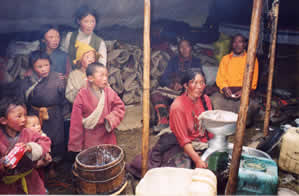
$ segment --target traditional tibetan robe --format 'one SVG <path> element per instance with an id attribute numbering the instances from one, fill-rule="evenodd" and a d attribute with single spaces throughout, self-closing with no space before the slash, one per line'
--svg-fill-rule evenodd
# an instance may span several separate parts
<path id="1" fill-rule="evenodd" d="M 34 114 L 40 116 L 42 108 L 46 108 L 48 115 L 48 119 L 43 119 L 42 124 L 42 129 L 52 141 L 51 154 L 54 160 L 60 160 L 64 155 L 65 150 L 64 139 L 64 125 L 63 108 L 65 101 L 65 81 L 60 78 L 58 73 L 54 72 L 50 72 L 48 76 L 44 78 L 38 79 L 35 73 L 30 77 L 26 78 L 22 83 L 22 93 L 26 102 L 29 114 Z"/>
<path id="2" fill-rule="evenodd" d="M 71 66 L 70 59 L 69 60 L 68 54 L 63 51 L 59 49 L 56 49 L 49 55 L 52 62 L 51 63 L 51 71 L 53 72 L 57 72 L 63 74 L 63 75 L 68 76 L 72 68 Z"/>
<path id="3" fill-rule="evenodd" d="M 44 183 L 36 169 L 34 169 L 34 165 L 36 161 L 50 151 L 51 142 L 49 138 L 38 133 L 25 128 L 14 138 L 8 136 L 4 130 L 0 127 L 0 159 L 4 156 L 13 148 L 15 144 L 21 142 L 30 145 L 32 148 L 32 153 L 25 154 L 18 164 L 16 168 L 12 170 L 8 170 L 8 169 L 4 171 L 0 170 L 0 194 L 25 194 L 25 191 L 27 188 L 28 194 L 46 194 Z M 26 186 L 22 185 L 22 180 L 21 175 L 24 175 L 24 179 L 22 179 L 26 181 Z M 14 182 L 7 182 L 14 178 Z"/>
<path id="4" fill-rule="evenodd" d="M 201 113 L 207 110 L 211 110 L 212 108 L 211 102 L 208 96 L 204 95 L 199 99 L 194 102 L 184 93 L 184 94 L 176 98 L 172 104 L 170 110 L 170 128 L 172 133 L 164 133 L 162 136 L 161 134 L 159 139 L 153 148 L 149 151 L 148 158 L 148 169 L 159 167 L 175 167 L 192 168 L 192 161 L 190 157 L 185 153 L 183 148 L 185 144 L 190 143 L 196 151 L 195 147 L 200 147 L 198 150 L 202 152 L 201 146 L 206 145 L 209 139 L 213 137 L 213 135 L 203 130 L 198 121 L 197 118 Z M 142 163 L 141 155 L 139 155 L 134 158 L 132 162 L 126 165 L 126 170 L 136 177 L 141 178 L 141 161 Z"/>
<path id="5" fill-rule="evenodd" d="M 104 88 L 101 93 L 94 91 L 89 85 L 85 88 L 81 88 L 74 101 L 73 106 L 71 117 L 70 133 L 68 147 L 68 151 L 79 152 L 90 147 L 100 144 L 116 144 L 116 138 L 115 134 L 113 130 L 119 125 L 124 116 L 125 112 L 125 107 L 123 102 L 115 92 L 109 87 Z M 87 119 L 100 110 L 100 116 L 91 120 L 96 120 L 94 124 L 90 123 L 86 123 Z M 97 107 L 99 103 L 101 106 Z M 99 115 L 98 112 L 95 116 Z"/>
<path id="6" fill-rule="evenodd" d="M 203 112 L 207 109 L 211 111 L 212 107 L 210 99 L 205 95 L 201 98 L 197 99 L 196 101 L 192 101 L 186 94 L 184 94 L 176 99 L 171 106 L 170 111 L 170 128 L 176 137 L 181 147 L 183 148 L 185 144 L 191 143 L 192 141 L 196 141 L 207 142 L 209 138 L 213 137 L 213 134 L 206 132 L 199 124 L 197 117 Z"/>

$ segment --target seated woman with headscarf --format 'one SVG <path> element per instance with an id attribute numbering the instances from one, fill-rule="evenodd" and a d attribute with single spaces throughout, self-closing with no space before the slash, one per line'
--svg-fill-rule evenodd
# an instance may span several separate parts
<path id="1" fill-rule="evenodd" d="M 169 121 L 171 131 L 167 132 L 160 136 L 160 138 L 156 144 L 149 153 L 148 169 L 165 166 L 189 168 L 197 167 L 198 168 L 207 168 L 207 163 L 201 160 L 200 154 L 208 147 L 207 141 L 214 136 L 205 130 L 204 130 L 198 121 L 198 116 L 203 112 L 207 110 L 211 110 L 212 108 L 211 102 L 208 96 L 204 94 L 204 91 L 206 86 L 204 73 L 200 70 L 192 69 L 185 73 L 181 85 L 184 87 L 185 91 L 181 96 L 177 97 L 171 105 Z M 139 154 L 127 167 L 128 171 L 137 177 L 141 177 L 141 157 Z"/>

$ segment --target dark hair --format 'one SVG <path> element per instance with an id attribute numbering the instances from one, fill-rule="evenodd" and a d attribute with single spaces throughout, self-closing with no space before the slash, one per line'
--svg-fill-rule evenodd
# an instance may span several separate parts
<path id="1" fill-rule="evenodd" d="M 86 70 L 86 76 L 90 76 L 93 75 L 97 67 L 101 67 L 106 68 L 103 64 L 96 62 L 97 63 L 93 63 L 89 64 Z"/>
<path id="2" fill-rule="evenodd" d="M 200 74 L 204 79 L 204 80 L 206 84 L 206 80 L 204 72 L 203 73 L 202 69 L 198 68 L 192 68 L 190 69 L 185 73 L 181 84 L 183 85 L 194 79 L 195 79 L 196 75 Z M 205 99 L 204 96 L 201 96 L 200 98 L 202 102 L 203 106 L 205 110 L 208 110 L 207 104 Z"/>
<path id="3" fill-rule="evenodd" d="M 30 61 L 30 65 L 33 69 L 33 66 L 36 62 L 37 60 L 42 59 L 47 59 L 49 61 L 50 65 L 52 64 L 51 60 L 49 56 L 46 52 L 41 50 L 36 50 L 38 51 L 34 51 L 30 54 L 29 63 Z"/>
<path id="4" fill-rule="evenodd" d="M 178 50 L 179 48 L 183 41 L 184 42 L 185 40 L 185 42 L 189 42 L 188 43 L 192 49 L 193 47 L 192 42 L 190 40 L 186 39 L 181 39 L 178 43 L 177 48 L 178 46 Z"/>
<path id="5" fill-rule="evenodd" d="M 9 97 L 7 96 L 0 99 L 0 117 L 6 117 L 7 115 L 8 110 L 9 106 L 13 105 L 17 106 L 21 106 L 26 107 L 24 102 L 23 100 L 19 98 L 14 96 L 13 97 Z"/>
<path id="6" fill-rule="evenodd" d="M 58 26 L 54 25 L 44 25 L 41 27 L 40 34 L 40 39 L 43 40 L 45 39 L 45 35 L 48 31 L 52 29 L 55 30 L 60 34 L 59 29 L 58 31 Z M 46 48 L 46 44 L 42 41 L 40 41 L 40 49 L 44 51 Z"/>
<path id="7" fill-rule="evenodd" d="M 232 43 L 234 40 L 235 39 L 238 37 L 240 37 L 244 40 L 242 41 L 246 43 L 246 39 L 245 36 L 240 33 L 236 34 L 232 37 Z"/>
<path id="8" fill-rule="evenodd" d="M 190 69 L 184 73 L 184 75 L 181 81 L 182 86 L 183 85 L 186 83 L 187 83 L 195 78 L 197 74 L 201 74 L 199 75 L 203 76 L 205 83 L 206 81 L 206 80 L 204 72 L 203 73 L 202 69 L 198 68 L 192 68 Z"/>
<path id="9" fill-rule="evenodd" d="M 98 22 L 98 15 L 95 9 L 89 8 L 87 5 L 83 5 L 77 9 L 74 16 L 75 20 L 75 24 L 79 25 L 78 21 L 82 20 L 85 17 L 89 15 L 91 15 L 95 17 L 96 23 Z"/>

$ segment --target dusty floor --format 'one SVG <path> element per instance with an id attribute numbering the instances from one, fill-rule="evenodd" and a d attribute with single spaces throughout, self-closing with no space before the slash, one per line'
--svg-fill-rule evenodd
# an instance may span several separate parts
<path id="1" fill-rule="evenodd" d="M 117 131 L 116 133 L 119 146 L 124 149 L 125 153 L 125 158 L 126 162 L 130 162 L 137 154 L 141 153 L 142 133 L 142 129 L 133 129 L 135 130 L 121 131 Z M 67 163 L 65 162 L 58 167 L 58 174 L 57 178 L 51 180 L 47 180 L 46 185 L 50 194 L 76 194 L 73 188 L 72 184 L 71 167 L 71 163 Z M 279 187 L 285 187 L 290 189 L 299 193 L 299 175 L 292 174 L 279 170 Z M 261 132 L 261 130 L 257 130 L 258 126 L 254 126 L 250 129 L 246 129 L 246 135 L 244 138 L 244 145 L 248 145 L 252 142 L 251 138 Z M 133 182 L 129 181 L 128 185 L 122 194 L 126 195 L 130 195 L 134 194 L 133 190 L 135 185 L 139 182 L 135 180 Z M 150 146 L 154 145 L 158 138 L 154 134 L 150 134 L 149 142 Z M 276 161 L 280 150 L 276 148 L 270 155 Z M 233 141 L 233 136 L 229 138 L 229 141 Z"/>

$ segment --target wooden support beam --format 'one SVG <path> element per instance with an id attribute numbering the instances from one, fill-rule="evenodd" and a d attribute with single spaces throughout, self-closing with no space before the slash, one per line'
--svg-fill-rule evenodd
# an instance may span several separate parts
<path id="1" fill-rule="evenodd" d="M 234 140 L 234 146 L 232 154 L 232 159 L 230 169 L 228 182 L 226 188 L 225 195 L 231 195 L 236 193 L 238 182 L 238 173 L 239 169 L 241 152 L 242 152 L 243 139 L 246 126 L 247 113 L 248 109 L 249 97 L 251 86 L 251 84 L 256 56 L 256 50 L 258 42 L 258 38 L 260 29 L 260 22 L 263 4 L 263 0 L 254 0 L 253 5 L 251 22 L 248 49 L 247 53 L 246 66 L 244 74 L 242 92 L 240 107 L 238 117 L 236 128 L 236 134 Z"/>
<path id="2" fill-rule="evenodd" d="M 264 123 L 264 129 L 263 127 L 264 136 L 266 136 L 268 135 L 270 116 L 271 106 L 272 88 L 274 69 L 275 59 L 275 55 L 277 36 L 277 26 L 278 22 L 279 4 L 279 0 L 274 0 L 272 7 L 271 13 L 272 15 L 272 19 L 271 40 L 270 50 L 269 54 L 270 58 L 268 76 L 268 81 L 267 94 L 266 105 Z"/>
<path id="3" fill-rule="evenodd" d="M 143 83 L 143 125 L 142 146 L 142 177 L 144 176 L 147 170 L 148 165 L 147 164 L 148 160 L 149 142 L 149 132 L 150 110 L 150 105 L 149 101 L 150 95 L 150 48 L 151 50 L 150 43 L 150 14 L 151 10 L 150 5 L 150 0 L 144 0 L 144 35 L 143 37 L 144 41 L 143 46 L 144 54 Z"/>

